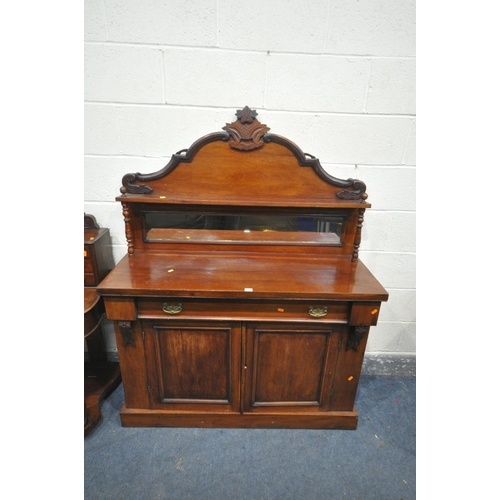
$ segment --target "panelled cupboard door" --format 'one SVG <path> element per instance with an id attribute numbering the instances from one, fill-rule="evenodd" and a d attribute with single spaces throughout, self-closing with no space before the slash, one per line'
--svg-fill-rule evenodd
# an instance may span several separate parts
<path id="1" fill-rule="evenodd" d="M 237 323 L 212 322 L 202 323 L 177 321 L 143 320 L 143 325 L 146 363 L 147 367 L 150 399 L 150 408 L 155 409 L 168 409 L 182 411 L 196 411 L 239 412 L 241 360 L 241 325 Z"/>
<path id="2" fill-rule="evenodd" d="M 329 411 L 336 365 L 339 349 L 339 343 L 346 326 L 322 323 L 317 325 L 305 324 L 293 324 L 251 323 L 247 325 L 246 338 L 246 349 L 244 411 L 261 413 Z"/>

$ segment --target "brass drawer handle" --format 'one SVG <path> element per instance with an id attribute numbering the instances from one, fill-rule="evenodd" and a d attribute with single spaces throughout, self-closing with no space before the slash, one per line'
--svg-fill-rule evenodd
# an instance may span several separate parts
<path id="1" fill-rule="evenodd" d="M 165 313 L 174 315 L 175 314 L 179 314 L 182 310 L 182 304 L 173 305 L 169 305 L 166 303 L 164 303 L 162 309 Z"/>
<path id="2" fill-rule="evenodd" d="M 318 317 L 322 317 L 326 315 L 327 313 L 327 308 L 326 306 L 321 308 L 315 308 L 312 306 L 310 306 L 308 311 L 310 316 L 318 318 Z"/>

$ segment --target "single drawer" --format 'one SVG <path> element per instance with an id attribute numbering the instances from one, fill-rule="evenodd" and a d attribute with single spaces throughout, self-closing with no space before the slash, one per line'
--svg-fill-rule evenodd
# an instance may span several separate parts
<path id="1" fill-rule="evenodd" d="M 311 320 L 320 322 L 347 323 L 349 309 L 348 302 L 301 301 L 229 300 L 197 299 L 197 300 L 177 298 L 138 298 L 137 303 L 138 318 L 169 318 L 233 320 L 304 321 Z"/>

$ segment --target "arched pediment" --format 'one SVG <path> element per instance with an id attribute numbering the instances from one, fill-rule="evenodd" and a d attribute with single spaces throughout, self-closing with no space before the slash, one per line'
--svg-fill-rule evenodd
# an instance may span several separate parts
<path id="1" fill-rule="evenodd" d="M 356 179 L 339 179 L 326 172 L 317 158 L 302 151 L 300 147 L 285 137 L 269 132 L 270 128 L 257 119 L 257 112 L 246 106 L 236 112 L 237 120 L 222 127 L 222 131 L 206 135 L 197 140 L 187 149 L 179 151 L 172 156 L 168 164 L 157 172 L 147 174 L 139 173 L 130 173 L 123 176 L 122 197 L 140 196 L 172 203 L 197 203 L 219 204 L 227 202 L 243 205 L 259 205 L 272 199 L 274 205 L 307 206 L 343 205 L 350 204 L 368 206 L 365 183 Z"/>

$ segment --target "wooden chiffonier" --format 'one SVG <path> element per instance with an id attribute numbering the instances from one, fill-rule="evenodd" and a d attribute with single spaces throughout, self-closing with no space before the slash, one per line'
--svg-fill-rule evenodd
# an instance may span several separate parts
<path id="1" fill-rule="evenodd" d="M 381 303 L 389 298 L 387 292 L 358 258 L 364 212 L 369 206 L 365 183 L 354 179 L 340 180 L 327 173 L 316 159 L 282 136 L 269 133 L 269 128 L 257 120 L 255 111 L 247 107 L 236 112 L 237 120 L 193 143 L 189 149 L 176 152 L 166 166 L 153 174 L 125 174 L 120 196 L 116 198 L 123 206 L 128 253 L 98 286 L 109 319 L 114 321 L 125 399 L 120 415 L 123 426 L 258 427 L 356 429 L 358 416 L 354 404 L 370 325 L 376 325 Z"/>

